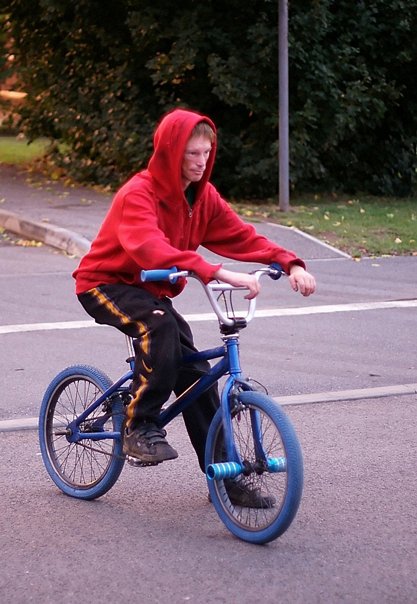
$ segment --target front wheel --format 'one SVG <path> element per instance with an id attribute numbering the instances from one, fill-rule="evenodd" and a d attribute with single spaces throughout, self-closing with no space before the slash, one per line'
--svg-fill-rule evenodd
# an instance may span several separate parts
<path id="1" fill-rule="evenodd" d="M 50 384 L 46 391 L 41 405 L 39 421 L 39 436 L 41 452 L 44 464 L 52 480 L 65 494 L 82 499 L 94 499 L 106 493 L 114 484 L 122 471 L 124 460 L 120 435 L 124 413 L 122 397 L 117 394 L 112 396 L 85 418 L 79 428 L 81 434 L 95 433 L 118 432 L 118 438 L 92 440 L 88 438 L 71 442 L 69 425 L 105 392 L 113 383 L 101 370 L 85 365 L 77 365 L 68 368 L 59 373 Z"/>
<path id="2" fill-rule="evenodd" d="M 245 471 L 232 478 L 227 477 L 227 471 L 232 466 L 225 457 L 225 448 L 221 409 L 218 410 L 209 429 L 206 447 L 206 467 L 208 471 L 208 486 L 212 502 L 221 520 L 232 533 L 239 538 L 248 542 L 259 544 L 270 542 L 278 537 L 289 527 L 297 512 L 301 499 L 303 484 L 303 464 L 301 448 L 292 424 L 279 405 L 268 397 L 258 392 L 248 391 L 238 393 L 231 412 L 233 437 Z M 229 497 L 230 480 L 235 480 L 252 490 L 259 489 L 268 505 L 262 508 L 252 508 L 234 504 Z M 214 470 L 218 471 L 218 475 L 213 477 Z"/>

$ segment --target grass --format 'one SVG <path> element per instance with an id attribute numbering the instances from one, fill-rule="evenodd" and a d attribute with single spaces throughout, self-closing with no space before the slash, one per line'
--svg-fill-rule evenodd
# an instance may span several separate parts
<path id="1" fill-rule="evenodd" d="M 364 196 L 351 197 L 330 195 L 324 196 L 315 196 L 296 197 L 291 200 L 291 212 L 284 213 L 279 211 L 278 202 L 252 203 L 233 203 L 234 208 L 246 219 L 276 222 L 285 226 L 294 227 L 312 235 L 355 257 L 390 255 L 417 255 L 417 198 L 388 198 Z M 10 164 L 29 165 L 43 156 L 48 145 L 47 139 L 39 139 L 28 145 L 27 141 L 14 137 L 0 135 L 0 163 Z"/>
<path id="2" fill-rule="evenodd" d="M 35 160 L 43 156 L 48 145 L 48 139 L 38 139 L 29 144 L 26 139 L 12 136 L 0 136 L 0 163 L 11 165 L 20 165 L 29 164 Z"/>
<path id="3" fill-rule="evenodd" d="M 277 202 L 258 205 L 239 203 L 233 205 L 241 215 L 255 219 L 272 221 L 285 226 L 297 228 L 355 257 L 390 255 L 417 255 L 417 198 L 388 198 L 364 196 L 352 197 L 342 196 L 338 197 L 329 195 L 292 199 L 291 211 L 284 213 L 279 211 Z"/>

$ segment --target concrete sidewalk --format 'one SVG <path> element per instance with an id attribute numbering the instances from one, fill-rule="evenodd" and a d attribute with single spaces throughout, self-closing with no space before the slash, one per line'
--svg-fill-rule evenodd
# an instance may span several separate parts
<path id="1" fill-rule="evenodd" d="M 76 257 L 81 257 L 86 252 L 100 225 L 112 200 L 112 194 L 99 192 L 86 187 L 65 186 L 62 182 L 50 180 L 39 174 L 31 173 L 15 167 L 0 165 L 0 226 L 23 237 L 36 240 L 57 248 Z M 293 250 L 303 259 L 332 258 L 348 257 L 347 255 L 310 236 L 297 230 L 271 223 L 255 223 L 258 231 L 285 248 Z"/>

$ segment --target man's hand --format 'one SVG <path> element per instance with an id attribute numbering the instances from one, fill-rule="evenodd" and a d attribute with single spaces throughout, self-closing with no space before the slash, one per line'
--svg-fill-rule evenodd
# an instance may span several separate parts
<path id="1" fill-rule="evenodd" d="M 257 296 L 260 291 L 260 284 L 254 275 L 230 271 L 226 269 L 221 268 L 214 274 L 214 278 L 237 287 L 244 287 L 248 288 L 249 292 L 244 298 L 251 299 Z M 314 292 L 316 288 L 316 283 L 314 277 L 299 265 L 293 265 L 290 269 L 289 281 L 291 286 L 294 291 L 298 291 L 304 296 L 308 296 Z"/>
<path id="2" fill-rule="evenodd" d="M 292 265 L 290 269 L 289 281 L 291 286 L 294 291 L 298 291 L 304 296 L 308 296 L 315 292 L 316 286 L 315 278 L 309 273 L 305 269 L 298 265 Z"/>
<path id="3" fill-rule="evenodd" d="M 246 273 L 242 273 L 230 271 L 226 269 L 221 268 L 214 274 L 214 278 L 231 285 L 237 287 L 245 287 L 250 291 L 245 297 L 245 299 L 251 299 L 255 297 L 259 294 L 260 290 L 260 285 L 258 281 L 255 276 Z"/>

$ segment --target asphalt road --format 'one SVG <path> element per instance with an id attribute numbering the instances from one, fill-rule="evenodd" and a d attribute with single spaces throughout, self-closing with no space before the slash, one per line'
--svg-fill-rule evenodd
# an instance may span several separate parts
<path id="1" fill-rule="evenodd" d="M 280 539 L 266 546 L 251 546 L 230 536 L 207 501 L 204 483 L 179 423 L 169 433 L 181 456 L 177 461 L 149 469 L 125 468 L 119 481 L 107 495 L 94 502 L 83 502 L 61 495 L 46 477 L 39 456 L 35 432 L 0 433 L 1 541 L 1 560 L 0 593 L 2 602 L 16 604 L 84 601 L 93 603 L 127 601 L 156 603 L 277 603 L 415 603 L 417 593 L 416 568 L 416 548 L 415 399 L 397 399 L 288 408 L 303 444 L 306 476 L 303 502 L 294 523 Z"/>
<path id="2" fill-rule="evenodd" d="M 291 527 L 280 539 L 266 546 L 252 546 L 239 541 L 226 531 L 207 500 L 205 483 L 179 419 L 169 429 L 170 440 L 181 454 L 178 460 L 150 469 L 125 468 L 116 486 L 100 500 L 87 503 L 65 497 L 51 484 L 42 465 L 35 430 L 0 432 L 0 505 L 0 601 L 9 604 L 72 602 L 76 599 L 91 602 L 128 600 L 139 603 L 180 602 L 211 603 L 412 603 L 417 602 L 417 561 L 416 394 L 327 403 L 288 405 L 284 407 L 294 423 L 304 450 L 306 481 L 301 509 Z M 341 257 L 312 258 L 309 265 L 320 283 L 317 295 L 307 300 L 289 291 L 288 282 L 265 282 L 259 309 L 290 309 L 294 314 L 259 318 L 242 335 L 242 356 L 248 373 L 268 385 L 270 394 L 276 398 L 328 391 L 355 391 L 416 383 L 416 308 L 412 306 L 401 307 L 397 301 L 416 302 L 416 258 L 387 258 L 357 262 Z M 53 375 L 69 364 L 84 362 L 97 365 L 115 379 L 125 368 L 124 338 L 109 328 L 92 327 L 57 329 L 58 324 L 69 327 L 68 322 L 89 320 L 75 298 L 70 273 L 78 262 L 46 247 L 20 247 L 6 241 L 0 246 L 1 382 L 0 421 L 36 417 L 43 392 Z M 178 299 L 178 309 L 191 315 L 198 345 L 217 344 L 216 323 L 196 319 L 197 314 L 209 310 L 193 284 L 187 292 Z M 15 325 L 23 326 L 20 331 L 9 331 Z M 396 305 L 386 308 L 382 304 L 394 301 Z"/>
<path id="3" fill-rule="evenodd" d="M 317 294 L 307 299 L 293 293 L 285 279 L 278 282 L 264 281 L 258 309 L 279 309 L 299 314 L 256 319 L 242 335 L 242 358 L 246 373 L 264 383 L 273 397 L 280 397 L 319 392 L 354 390 L 416 383 L 416 307 L 382 308 L 386 302 L 416 304 L 415 270 L 417 261 L 412 257 L 367 260 L 357 263 L 345 258 L 310 261 L 310 268 L 316 274 L 319 284 Z M 114 379 L 121 374 L 125 366 L 126 349 L 123 336 L 111 328 L 90 326 L 86 329 L 40 329 L 35 324 L 50 323 L 85 322 L 89 319 L 74 296 L 74 286 L 70 275 L 78 261 L 46 248 L 26 248 L 9 245 L 1 248 L 0 282 L 2 294 L 0 301 L 1 321 L 6 331 L 0 327 L 2 367 L 2 377 L 6 384 L 0 404 L 0 420 L 36 415 L 46 384 L 65 366 L 78 362 L 98 365 Z M 182 312 L 190 314 L 197 345 L 210 347 L 219 342 L 216 322 L 194 320 L 196 313 L 209 311 L 205 299 L 197 284 L 190 283 L 175 305 Z M 7 326 L 34 324 L 35 331 L 7 332 Z M 35 361 L 41 360 L 41 368 Z M 353 305 L 359 305 L 355 312 Z"/>

